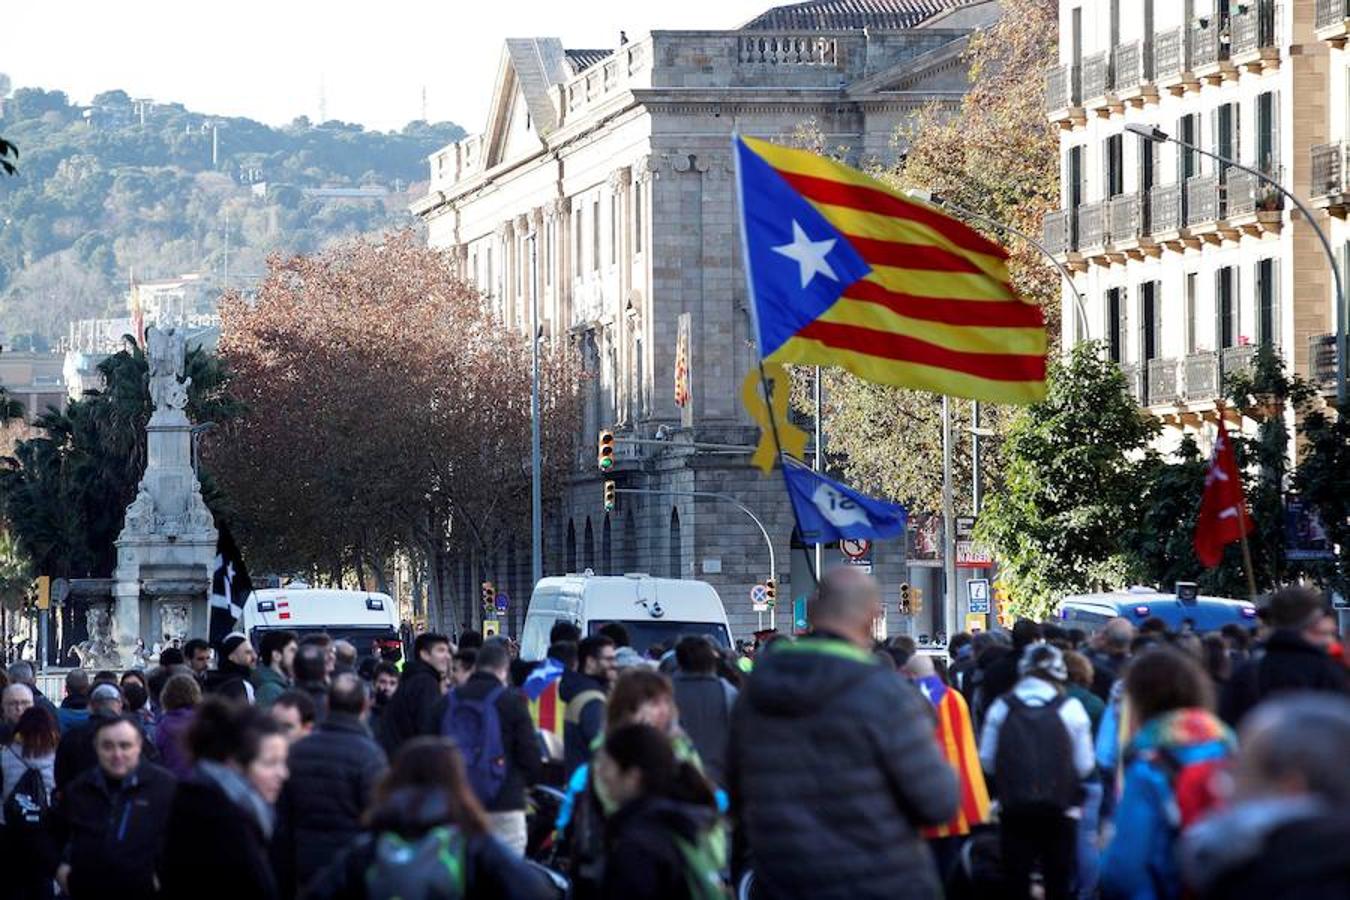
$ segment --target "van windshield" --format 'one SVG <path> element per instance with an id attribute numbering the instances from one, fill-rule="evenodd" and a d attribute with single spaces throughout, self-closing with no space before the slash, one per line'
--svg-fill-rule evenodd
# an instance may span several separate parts
<path id="1" fill-rule="evenodd" d="M 628 632 L 632 648 L 644 655 L 652 644 L 662 644 L 668 651 L 681 638 L 688 635 L 700 635 L 711 639 L 720 647 L 729 650 L 731 646 L 730 638 L 725 624 L 710 622 L 649 621 L 618 620 Z M 589 634 L 594 635 L 608 622 L 604 620 L 590 620 L 589 625 Z"/>

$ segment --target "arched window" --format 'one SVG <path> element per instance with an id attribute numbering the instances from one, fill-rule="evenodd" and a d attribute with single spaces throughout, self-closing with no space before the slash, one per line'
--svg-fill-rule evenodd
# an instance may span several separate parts
<path id="1" fill-rule="evenodd" d="M 584 567 L 594 572 L 596 564 L 595 544 L 592 524 L 591 520 L 588 516 L 584 528 L 583 550 L 584 558 Z"/>
<path id="2" fill-rule="evenodd" d="M 566 572 L 575 574 L 578 570 L 577 563 L 576 529 L 573 521 L 569 519 L 567 528 L 566 545 Z"/>
<path id="3" fill-rule="evenodd" d="M 672 508 L 670 523 L 668 557 L 669 568 L 668 573 L 670 578 L 681 578 L 683 574 L 682 559 L 682 545 L 680 519 L 677 509 Z"/>
<path id="4" fill-rule="evenodd" d="M 606 513 L 602 526 L 601 551 L 601 573 L 607 575 L 614 574 L 613 564 L 611 518 Z"/>

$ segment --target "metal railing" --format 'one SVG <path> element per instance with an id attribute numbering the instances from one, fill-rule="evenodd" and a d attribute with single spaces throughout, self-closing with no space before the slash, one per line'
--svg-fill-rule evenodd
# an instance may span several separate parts
<path id="1" fill-rule="evenodd" d="M 1140 236 L 1140 197 L 1138 193 L 1117 195 L 1108 202 L 1108 241 L 1112 243 L 1135 240 Z"/>
<path id="2" fill-rule="evenodd" d="M 1149 234 L 1155 234 L 1179 230 L 1185 226 L 1183 194 L 1180 184 L 1174 183 L 1165 185 L 1157 185 L 1150 189 L 1148 198 L 1149 212 L 1148 216 Z"/>
<path id="3" fill-rule="evenodd" d="M 1176 359 L 1155 358 L 1147 361 L 1147 379 L 1149 404 L 1169 403 L 1180 399 L 1179 365 Z"/>
<path id="4" fill-rule="evenodd" d="M 1117 46 L 1113 50 L 1113 81 L 1114 87 L 1117 91 L 1130 89 L 1137 87 L 1142 83 L 1144 78 L 1143 62 L 1140 41 L 1134 41 Z"/>
<path id="5" fill-rule="evenodd" d="M 1186 223 L 1190 226 L 1214 222 L 1222 216 L 1221 201 L 1221 188 L 1218 175 L 1201 175 L 1189 178 L 1185 184 L 1186 202 Z"/>
<path id="6" fill-rule="evenodd" d="M 1221 369 L 1221 374 L 1224 378 L 1238 373 L 1251 370 L 1255 361 L 1257 346 L 1253 344 L 1247 344 L 1223 348 L 1220 355 Z"/>
<path id="7" fill-rule="evenodd" d="M 1147 387 L 1145 379 L 1145 371 L 1135 364 L 1131 363 L 1121 363 L 1120 368 L 1125 377 L 1127 384 L 1127 390 L 1139 405 L 1147 405 Z"/>
<path id="8" fill-rule="evenodd" d="M 1046 107 L 1050 112 L 1077 106 L 1081 103 L 1080 86 L 1080 73 L 1078 67 L 1065 65 L 1051 68 L 1046 73 Z"/>
<path id="9" fill-rule="evenodd" d="M 1104 51 L 1085 57 L 1083 61 L 1082 84 L 1082 95 L 1085 102 L 1103 98 L 1112 88 L 1110 54 Z"/>
<path id="10" fill-rule="evenodd" d="M 1076 245 L 1079 249 L 1098 248 L 1104 245 L 1105 236 L 1104 229 L 1105 203 L 1101 201 L 1081 204 L 1078 209 L 1078 224 Z"/>
<path id="11" fill-rule="evenodd" d="M 1182 393 L 1185 400 L 1191 401 L 1211 399 L 1217 395 L 1220 387 L 1219 360 L 1218 354 L 1212 351 L 1201 351 L 1189 355 L 1183 360 L 1184 382 Z"/>
<path id="12" fill-rule="evenodd" d="M 1215 63 L 1227 58 L 1228 45 L 1220 40 L 1221 23 L 1215 15 L 1195 20 L 1190 32 L 1191 44 L 1191 65 L 1196 68 Z"/>
<path id="13" fill-rule="evenodd" d="M 1226 196 L 1226 214 L 1228 218 L 1259 212 L 1277 211 L 1283 209 L 1284 196 L 1272 186 L 1248 172 L 1235 168 L 1229 170 L 1227 177 Z M 1266 173 L 1277 182 L 1282 182 L 1282 167 L 1275 167 L 1273 171 Z"/>
<path id="14" fill-rule="evenodd" d="M 1337 383 L 1337 356 L 1336 337 L 1334 333 L 1311 335 L 1309 341 L 1309 378 L 1312 383 L 1322 388 L 1331 388 Z"/>
<path id="15" fill-rule="evenodd" d="M 1313 146 L 1310 151 L 1310 196 L 1317 197 L 1337 195 L 1345 192 L 1346 184 L 1346 168 L 1347 145 L 1343 143 L 1334 143 Z"/>
<path id="16" fill-rule="evenodd" d="M 1053 255 L 1060 255 L 1071 249 L 1069 243 L 1069 212 L 1065 210 L 1054 210 L 1047 212 L 1043 220 L 1043 241 L 1048 251 Z"/>
<path id="17" fill-rule="evenodd" d="M 1258 0 L 1244 9 L 1241 5 L 1231 18 L 1231 51 L 1235 56 L 1274 46 L 1277 42 L 1276 29 L 1276 4 L 1271 0 Z"/>
<path id="18" fill-rule="evenodd" d="M 1153 48 L 1153 74 L 1155 79 L 1163 79 L 1179 75 L 1190 68 L 1186 31 L 1182 26 L 1155 33 Z"/>
<path id="19" fill-rule="evenodd" d="M 1339 24 L 1350 18 L 1350 0 L 1316 0 L 1315 17 L 1315 28 L 1319 30 Z"/>

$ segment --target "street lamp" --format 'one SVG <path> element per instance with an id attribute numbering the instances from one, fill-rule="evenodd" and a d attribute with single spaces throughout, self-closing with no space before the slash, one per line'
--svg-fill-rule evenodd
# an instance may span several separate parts
<path id="1" fill-rule="evenodd" d="M 1306 219 L 1315 232 L 1327 257 L 1334 278 L 1336 306 L 1337 408 L 1343 411 L 1346 404 L 1347 382 L 1346 300 L 1339 268 L 1332 248 L 1327 236 L 1308 207 L 1296 196 L 1273 178 L 1263 172 L 1168 134 L 1156 127 L 1137 123 L 1130 123 L 1125 126 L 1125 130 L 1147 140 L 1158 143 L 1171 142 L 1183 148 L 1245 172 L 1276 189 L 1293 203 Z"/>

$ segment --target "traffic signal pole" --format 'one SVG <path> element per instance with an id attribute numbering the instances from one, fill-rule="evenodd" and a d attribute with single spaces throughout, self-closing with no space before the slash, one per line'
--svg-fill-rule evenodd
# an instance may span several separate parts
<path id="1" fill-rule="evenodd" d="M 531 259 L 531 349 L 532 369 L 531 392 L 531 522 L 532 544 L 531 555 L 532 587 L 543 578 L 542 540 L 542 500 L 541 469 L 539 324 L 536 234 L 532 232 L 529 236 Z"/>

